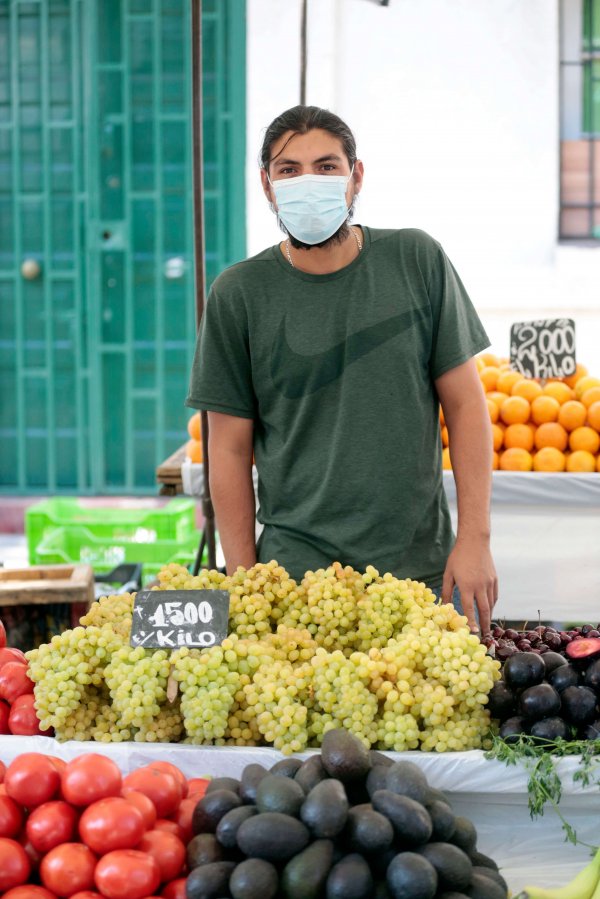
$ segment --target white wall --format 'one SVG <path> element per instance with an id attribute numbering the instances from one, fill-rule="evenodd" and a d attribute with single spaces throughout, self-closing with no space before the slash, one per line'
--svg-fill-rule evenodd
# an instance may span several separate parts
<path id="1" fill-rule="evenodd" d="M 559 95 L 558 2 L 551 0 L 392 0 L 384 8 L 375 0 L 308 0 L 307 103 L 332 108 L 353 128 L 367 174 L 355 221 L 381 227 L 421 227 L 441 241 L 456 265 L 483 318 L 497 352 L 507 352 L 510 321 L 575 311 L 580 315 L 579 357 L 586 360 L 597 346 L 600 321 L 595 312 L 600 274 L 600 251 L 588 249 L 582 270 L 577 250 L 557 248 L 559 148 Z M 248 251 L 250 255 L 277 241 L 280 234 L 261 192 L 256 162 L 265 127 L 280 111 L 299 102 L 300 0 L 248 0 L 248 165 L 247 169 Z"/>

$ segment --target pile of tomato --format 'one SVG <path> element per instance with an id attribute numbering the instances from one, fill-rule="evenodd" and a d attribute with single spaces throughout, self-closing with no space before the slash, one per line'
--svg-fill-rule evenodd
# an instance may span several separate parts
<path id="1" fill-rule="evenodd" d="M 102 899 L 148 899 L 159 896 L 165 899 L 185 899 L 186 865 L 186 847 L 192 836 L 192 814 L 208 783 L 204 778 L 187 779 L 177 767 L 166 761 L 157 761 L 123 776 L 115 762 L 105 756 L 91 752 L 80 755 L 67 763 L 60 759 L 39 753 L 25 753 L 15 758 L 7 768 L 0 762 L 0 892 L 5 899 Z"/>
<path id="2" fill-rule="evenodd" d="M 27 735 L 52 735 L 52 731 L 41 732 L 34 704 L 34 685 L 28 676 L 28 664 L 24 654 L 20 649 L 5 646 L 7 642 L 6 632 L 2 621 L 0 621 L 0 734 Z"/>

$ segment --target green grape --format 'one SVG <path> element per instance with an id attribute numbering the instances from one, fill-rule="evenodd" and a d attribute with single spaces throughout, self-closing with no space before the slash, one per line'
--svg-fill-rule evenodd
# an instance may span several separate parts
<path id="1" fill-rule="evenodd" d="M 135 593 L 126 593 L 100 597 L 97 601 L 92 604 L 87 612 L 80 620 L 80 625 L 101 627 L 106 624 L 110 624 L 116 632 L 125 639 L 129 640 L 135 597 Z"/>
<path id="2" fill-rule="evenodd" d="M 105 703 L 100 706 L 91 732 L 93 740 L 97 742 L 125 742 L 134 739 L 134 729 L 123 725 L 119 714 L 109 703 Z"/>
<path id="3" fill-rule="evenodd" d="M 178 683 L 181 701 L 181 710 L 187 735 L 197 743 L 208 743 L 225 735 L 230 711 L 240 682 L 240 676 L 237 670 L 237 656 L 232 647 L 233 639 L 229 637 L 222 645 L 203 650 L 196 650 L 185 647 L 175 652 L 171 657 L 174 678 Z"/>
<path id="4" fill-rule="evenodd" d="M 348 659 L 340 649 L 330 653 L 321 648 L 315 654 L 311 661 L 313 669 L 313 695 L 315 703 L 311 716 L 310 730 L 319 745 L 326 731 L 335 727 L 343 727 L 352 732 L 369 746 L 377 741 L 377 727 L 378 701 L 369 688 L 371 666 L 369 657 L 362 653 L 355 652 Z"/>
<path id="5" fill-rule="evenodd" d="M 312 668 L 310 663 L 294 666 L 288 662 L 275 659 L 260 667 L 255 673 L 251 683 L 244 686 L 247 705 L 253 710 L 258 730 L 266 742 L 272 744 L 284 754 L 289 754 L 302 751 L 307 746 L 308 740 L 307 722 L 308 714 L 307 700 L 312 680 Z"/>
<path id="6" fill-rule="evenodd" d="M 133 739 L 137 742 L 163 743 L 174 742 L 179 742 L 184 732 L 184 724 L 179 701 L 172 703 L 167 703 L 160 708 L 159 713 L 135 732 Z"/>
<path id="7" fill-rule="evenodd" d="M 137 729 L 146 728 L 159 713 L 161 705 L 166 698 L 166 691 L 170 668 L 168 653 L 164 650 L 155 650 L 125 645 L 115 651 L 104 671 L 105 682 L 110 694 L 113 708 L 118 712 L 123 726 Z"/>
<path id="8" fill-rule="evenodd" d="M 55 730 L 55 737 L 60 743 L 68 740 L 87 741 L 92 740 L 92 735 L 95 725 L 96 719 L 102 705 L 107 701 L 103 689 L 91 686 L 85 689 L 83 693 L 79 704 L 70 714 Z"/>

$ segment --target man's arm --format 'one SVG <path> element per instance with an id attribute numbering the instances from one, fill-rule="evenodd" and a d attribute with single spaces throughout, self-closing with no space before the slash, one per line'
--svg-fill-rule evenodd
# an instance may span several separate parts
<path id="1" fill-rule="evenodd" d="M 255 501 L 252 477 L 253 439 L 253 420 L 214 412 L 208 412 L 209 430 L 210 487 L 220 539 L 224 554 L 228 574 L 232 574 L 239 565 L 250 569 L 256 562 L 255 524 Z"/>
<path id="2" fill-rule="evenodd" d="M 445 602 L 450 602 L 454 585 L 459 588 L 464 610 L 472 630 L 476 629 L 474 602 L 477 606 L 482 633 L 486 633 L 490 630 L 491 613 L 498 596 L 498 582 L 490 548 L 490 514 L 492 439 L 489 417 L 483 392 L 474 360 L 470 360 L 440 376 L 435 383 L 448 430 L 451 461 L 457 490 L 458 522 L 456 543 L 448 559 L 444 575 L 442 597 Z"/>

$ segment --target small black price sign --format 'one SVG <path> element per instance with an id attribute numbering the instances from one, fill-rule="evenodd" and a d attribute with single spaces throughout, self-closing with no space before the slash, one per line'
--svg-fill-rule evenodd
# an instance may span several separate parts
<path id="1" fill-rule="evenodd" d="M 511 367 L 527 377 L 544 379 L 570 376 L 576 371 L 576 356 L 575 321 L 570 319 L 547 319 L 528 322 L 515 323 L 511 326 L 510 339 L 510 359 Z"/>
<path id="2" fill-rule="evenodd" d="M 174 590 L 170 591 L 144 590 L 137 592 L 134 606 L 130 642 L 131 646 L 172 650 L 182 647 L 206 648 L 220 644 L 228 634 L 229 594 L 227 590 Z"/>

